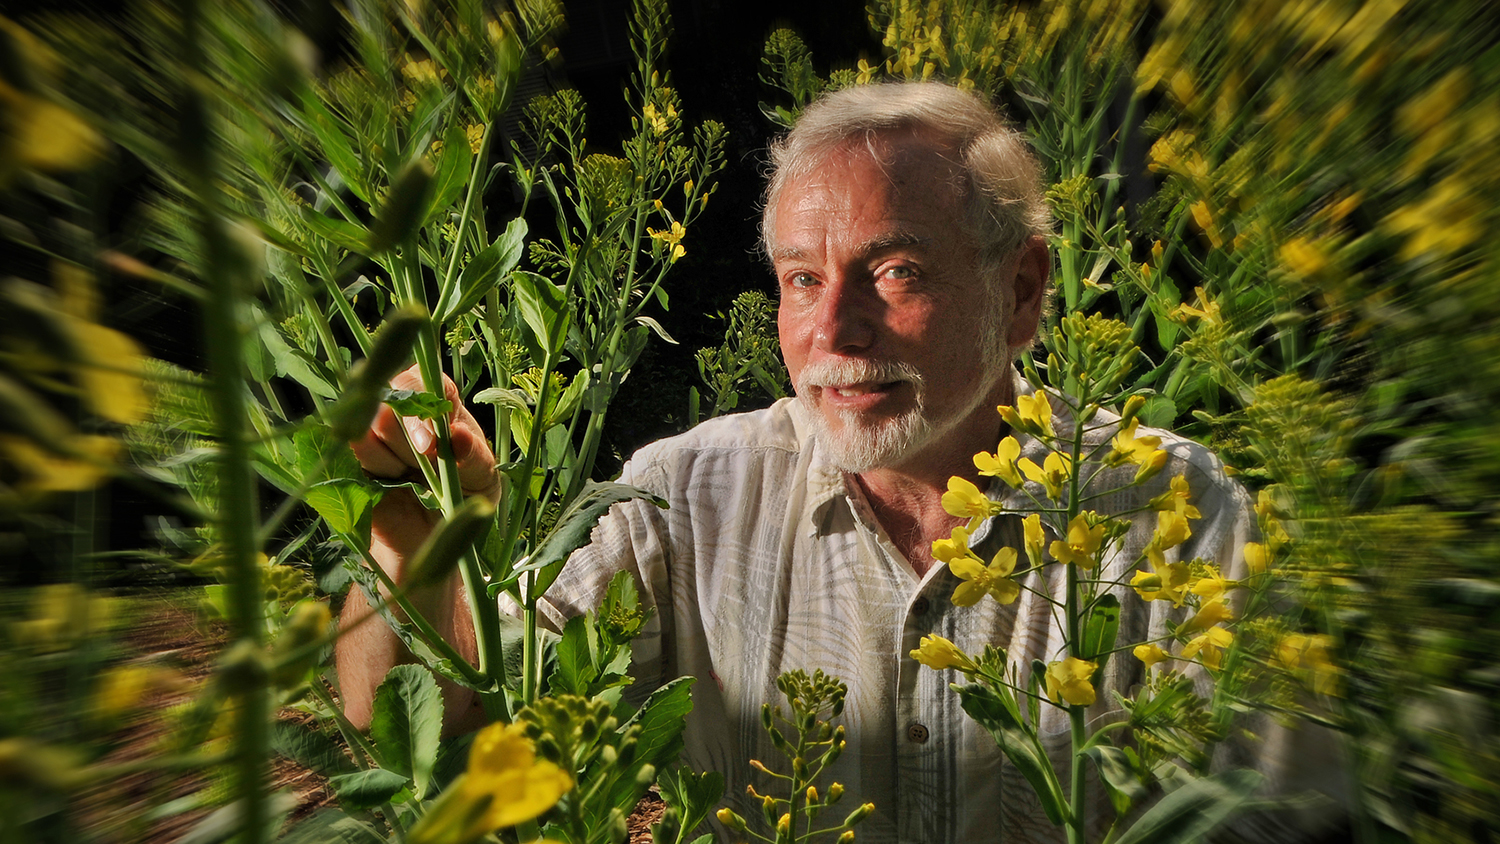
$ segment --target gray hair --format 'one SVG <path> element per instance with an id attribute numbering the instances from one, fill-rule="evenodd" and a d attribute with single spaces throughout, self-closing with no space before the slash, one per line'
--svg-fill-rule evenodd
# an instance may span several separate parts
<path id="1" fill-rule="evenodd" d="M 855 86 L 824 95 L 806 108 L 790 132 L 772 143 L 770 150 L 771 171 L 762 216 L 762 241 L 768 255 L 772 250 L 777 202 L 788 181 L 813 173 L 831 151 L 857 142 L 873 149 L 879 133 L 903 130 L 926 132 L 950 143 L 960 156 L 967 201 L 965 227 L 980 247 L 981 270 L 986 276 L 1030 237 L 1051 231 L 1051 217 L 1043 197 L 1040 166 L 1028 148 L 1024 134 L 1012 126 L 981 96 L 938 82 L 896 82 Z"/>

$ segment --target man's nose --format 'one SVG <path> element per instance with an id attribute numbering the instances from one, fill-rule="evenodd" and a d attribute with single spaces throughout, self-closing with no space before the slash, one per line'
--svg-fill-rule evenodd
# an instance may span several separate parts
<path id="1" fill-rule="evenodd" d="M 858 286 L 841 279 L 833 279 L 827 283 L 815 313 L 814 341 L 820 350 L 833 353 L 848 354 L 863 351 L 875 341 L 875 319 L 868 293 L 860 290 Z"/>

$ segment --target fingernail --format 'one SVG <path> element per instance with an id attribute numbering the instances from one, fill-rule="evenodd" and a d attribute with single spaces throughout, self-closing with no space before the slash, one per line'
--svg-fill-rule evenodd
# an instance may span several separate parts
<path id="1" fill-rule="evenodd" d="M 417 453 L 425 453 L 433 444 L 434 436 L 427 422 L 417 417 L 405 417 L 403 421 L 414 449 Z"/>

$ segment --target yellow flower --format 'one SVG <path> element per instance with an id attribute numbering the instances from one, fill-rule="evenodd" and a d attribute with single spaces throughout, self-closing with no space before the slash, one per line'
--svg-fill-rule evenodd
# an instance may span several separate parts
<path id="1" fill-rule="evenodd" d="M 668 131 L 668 124 L 665 115 L 657 110 L 653 104 L 647 103 L 643 108 L 643 117 L 644 123 L 650 127 L 655 134 L 662 135 Z"/>
<path id="2" fill-rule="evenodd" d="M 1151 542 L 1151 547 L 1157 550 L 1163 551 L 1179 545 L 1192 535 L 1187 517 L 1173 510 L 1159 512 L 1157 528 Z"/>
<path id="3" fill-rule="evenodd" d="M 1157 511 L 1170 511 L 1189 519 L 1196 519 L 1201 518 L 1201 513 L 1196 507 L 1188 503 L 1191 493 L 1188 483 L 1184 475 L 1178 475 L 1171 480 L 1169 490 L 1150 500 L 1150 506 Z"/>
<path id="4" fill-rule="evenodd" d="M 1269 555 L 1265 547 L 1262 543 L 1249 542 L 1244 545 L 1244 558 L 1249 572 L 1253 575 L 1263 574 L 1268 567 Z"/>
<path id="5" fill-rule="evenodd" d="M 1097 668 L 1096 663 L 1082 660 L 1070 656 L 1061 661 L 1049 663 L 1045 675 L 1047 697 L 1055 703 L 1065 701 L 1070 705 L 1090 706 L 1095 700 L 1095 690 L 1090 681 Z"/>
<path id="6" fill-rule="evenodd" d="M 0 435 L 0 452 L 20 475 L 18 487 L 27 492 L 45 493 L 82 491 L 96 487 L 112 474 L 112 464 L 120 451 L 121 443 L 109 436 L 69 435 L 65 443 L 72 452 L 70 456 L 62 456 L 44 449 L 29 439 L 10 435 Z"/>
<path id="7" fill-rule="evenodd" d="M 857 67 L 856 84 L 861 85 L 869 84 L 873 80 L 875 72 L 878 70 L 878 65 L 871 65 L 865 58 L 859 58 Z"/>
<path id="8" fill-rule="evenodd" d="M 1304 277 L 1315 276 L 1327 266 L 1328 260 L 1316 244 L 1302 237 L 1292 239 L 1282 246 L 1279 252 L 1281 258 L 1293 272 Z"/>
<path id="9" fill-rule="evenodd" d="M 1133 419 L 1127 423 L 1123 424 L 1112 441 L 1112 449 L 1105 459 L 1105 464 L 1112 467 L 1130 463 L 1141 465 L 1151 461 L 1162 439 L 1156 436 L 1136 437 L 1135 433 L 1138 427 L 1138 421 Z"/>
<path id="10" fill-rule="evenodd" d="M 1033 566 L 1040 566 L 1043 561 L 1043 555 L 1045 536 L 1041 523 L 1040 514 L 1032 514 L 1023 519 L 1023 528 L 1025 547 L 1029 560 Z"/>
<path id="11" fill-rule="evenodd" d="M 1059 452 L 1049 453 L 1041 468 L 1028 458 L 1022 458 L 1017 464 L 1027 478 L 1043 485 L 1048 496 L 1054 500 L 1060 500 L 1071 471 L 1071 458 Z"/>
<path id="12" fill-rule="evenodd" d="M 948 563 L 957 558 L 971 555 L 968 545 L 968 532 L 962 525 L 952 528 L 950 539 L 935 540 L 932 545 L 932 557 L 939 562 Z"/>
<path id="13" fill-rule="evenodd" d="M 1069 522 L 1066 541 L 1055 541 L 1051 544 L 1050 551 L 1053 557 L 1064 563 L 1072 563 L 1084 569 L 1092 568 L 1097 562 L 1095 556 L 1099 551 L 1105 531 L 1105 526 L 1101 524 L 1090 527 L 1085 515 L 1081 513 Z"/>
<path id="14" fill-rule="evenodd" d="M 1016 406 L 1019 417 L 1026 425 L 1027 429 L 1043 434 L 1048 437 L 1054 437 L 1055 433 L 1052 425 L 1052 413 L 1049 401 L 1045 392 L 1039 390 L 1031 396 L 1018 396 Z"/>
<path id="15" fill-rule="evenodd" d="M 1146 668 L 1149 669 L 1156 664 L 1171 659 L 1171 655 L 1156 644 L 1143 644 L 1133 648 L 1133 654 L 1144 663 Z"/>
<path id="16" fill-rule="evenodd" d="M 1229 646 L 1234 638 L 1231 632 L 1220 627 L 1215 626 L 1185 644 L 1181 653 L 1183 659 L 1190 659 L 1201 653 L 1201 662 L 1210 669 L 1217 670 L 1221 667 L 1222 649 Z"/>
<path id="17" fill-rule="evenodd" d="M 1339 670 L 1332 662 L 1329 655 L 1332 644 L 1331 636 L 1292 634 L 1283 638 L 1276 648 L 1276 659 L 1289 671 L 1305 670 L 1310 672 L 1313 688 L 1316 693 L 1324 695 L 1339 695 Z"/>
<path id="18" fill-rule="evenodd" d="M 922 638 L 919 649 L 910 651 L 910 656 L 922 665 L 937 670 L 955 668 L 966 673 L 978 670 L 978 665 L 966 654 L 949 640 L 937 635 L 927 635 Z"/>
<path id="19" fill-rule="evenodd" d="M 1224 621 L 1233 619 L 1233 611 L 1226 605 L 1221 597 L 1217 597 L 1203 603 L 1200 607 L 1198 612 L 1180 628 L 1180 632 L 1189 633 L 1207 629 Z"/>
<path id="20" fill-rule="evenodd" d="M 495 723 L 481 730 L 476 736 L 471 748 L 466 772 L 456 779 L 407 835 L 408 844 L 471 844 L 499 829 L 532 820 L 548 810 L 574 785 L 571 777 L 554 763 L 536 759 L 533 744 L 526 736 L 524 724 Z"/>
<path id="21" fill-rule="evenodd" d="M 647 234 L 653 239 L 660 241 L 670 247 L 670 261 L 674 262 L 685 255 L 685 249 L 680 242 L 685 235 L 685 227 L 679 222 L 673 221 L 669 229 L 660 231 L 647 227 Z"/>
<path id="22" fill-rule="evenodd" d="M 970 606 L 980 601 L 985 594 L 989 594 L 1002 605 L 1014 602 L 1019 594 L 1019 587 L 1009 576 L 1014 570 L 1017 558 L 1016 550 L 1002 547 L 994 556 L 988 567 L 973 556 L 958 557 L 948 563 L 950 571 L 965 582 L 956 587 L 952 597 L 954 604 L 960 606 Z"/>
<path id="23" fill-rule="evenodd" d="M 1176 563 L 1168 564 L 1164 561 L 1154 564 L 1152 573 L 1140 570 L 1135 573 L 1130 585 L 1143 600 L 1164 600 L 1171 601 L 1174 607 L 1180 607 L 1186 597 L 1190 580 L 1190 569 L 1187 563 Z"/>
<path id="24" fill-rule="evenodd" d="M 951 476 L 948 485 L 948 491 L 942 495 L 941 504 L 945 512 L 955 517 L 974 518 L 986 518 L 994 512 L 995 505 L 971 482 L 959 476 Z"/>
<path id="25" fill-rule="evenodd" d="M 1222 317 L 1218 303 L 1210 300 L 1202 287 L 1196 287 L 1195 289 L 1200 307 L 1195 307 L 1185 304 L 1181 304 L 1171 312 L 1171 317 L 1175 320 L 1181 320 L 1189 316 L 1201 319 L 1211 324 L 1217 324 L 1222 322 Z"/>
<path id="26" fill-rule="evenodd" d="M 1131 483 L 1138 485 L 1152 478 L 1164 468 L 1169 458 L 1169 454 L 1164 450 L 1157 450 L 1150 453 L 1149 457 L 1141 463 Z"/>
<path id="27" fill-rule="evenodd" d="M 1020 445 L 1014 437 L 1007 436 L 998 444 L 996 453 L 981 452 L 975 455 L 973 461 L 982 476 L 997 477 L 1013 488 L 1019 488 L 1023 482 L 1016 466 L 1016 461 L 1020 454 Z"/>
<path id="28" fill-rule="evenodd" d="M 1212 569 L 1206 576 L 1196 579 L 1191 588 L 1192 593 L 1208 600 L 1217 599 L 1229 589 L 1238 586 L 1237 582 L 1225 579 L 1217 569 Z"/>
<path id="29" fill-rule="evenodd" d="M 100 678 L 94 694 L 93 708 L 97 718 L 106 723 L 111 723 L 121 716 L 144 705 L 146 696 L 160 684 L 161 669 L 140 665 L 125 665 L 111 668 Z"/>

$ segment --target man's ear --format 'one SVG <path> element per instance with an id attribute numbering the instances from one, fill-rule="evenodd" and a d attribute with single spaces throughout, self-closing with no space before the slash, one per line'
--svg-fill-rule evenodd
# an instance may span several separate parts
<path id="1" fill-rule="evenodd" d="M 1046 298 L 1051 266 L 1051 257 L 1044 238 L 1040 236 L 1032 236 L 1018 248 L 1015 258 L 1015 268 L 1012 283 L 1012 305 L 1006 342 L 1013 351 L 1030 347 L 1035 340 Z"/>

